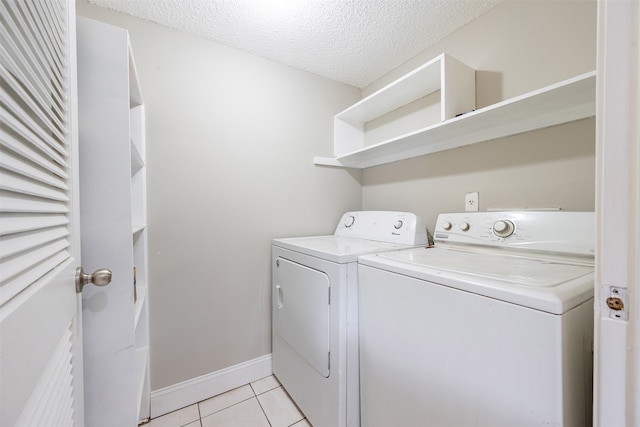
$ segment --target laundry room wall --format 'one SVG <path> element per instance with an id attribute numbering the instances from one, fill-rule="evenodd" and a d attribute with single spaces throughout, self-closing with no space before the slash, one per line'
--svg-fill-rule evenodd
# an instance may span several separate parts
<path id="1" fill-rule="evenodd" d="M 77 0 L 77 14 L 129 29 L 141 87 L 146 104 L 147 146 L 151 365 L 152 390 L 166 387 L 271 354 L 270 301 L 270 242 L 272 238 L 332 233 L 342 212 L 361 208 L 360 172 L 314 167 L 313 155 L 332 153 L 333 115 L 361 98 L 361 90 L 211 42 Z"/>
<path id="2" fill-rule="evenodd" d="M 367 169 L 363 173 L 363 209 L 404 210 L 417 212 L 429 227 L 433 227 L 438 213 L 464 210 L 464 194 L 478 190 L 480 210 L 495 208 L 540 208 L 559 207 L 565 210 L 592 211 L 595 207 L 595 120 L 591 118 L 571 123 Z M 365 96 L 384 86 L 443 52 L 455 57 L 476 70 L 476 101 L 479 108 L 594 70 L 596 66 L 596 0 L 575 1 L 549 0 L 517 1 L 507 0 L 364 89 Z"/>

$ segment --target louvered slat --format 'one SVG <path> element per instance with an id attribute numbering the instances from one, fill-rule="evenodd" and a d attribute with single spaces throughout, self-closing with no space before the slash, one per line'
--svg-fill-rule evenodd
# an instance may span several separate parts
<path id="1" fill-rule="evenodd" d="M 32 38 L 28 32 L 21 31 L 19 26 L 20 16 L 11 14 L 4 3 L 0 3 L 0 13 L 4 16 L 11 16 L 13 19 L 6 19 L 5 22 L 8 31 L 1 31 L 3 41 L 9 39 L 8 45 L 17 53 L 19 53 L 22 61 L 28 69 L 32 71 L 34 79 L 43 83 L 46 93 L 51 93 L 55 87 L 56 92 L 60 94 L 60 81 L 57 79 L 51 79 L 49 71 L 43 65 L 42 57 L 30 40 Z"/>
<path id="2" fill-rule="evenodd" d="M 46 103 L 52 106 L 55 106 L 50 88 L 44 86 L 50 82 L 39 79 L 36 72 L 30 65 L 24 54 L 20 49 L 16 41 L 15 37 L 20 35 L 10 34 L 4 26 L 0 32 L 0 43 L 2 44 L 3 60 L 7 62 L 6 67 L 11 71 L 22 76 L 23 82 L 27 83 L 37 95 L 45 99 Z"/>
<path id="3" fill-rule="evenodd" d="M 17 103 L 9 99 L 5 104 L 9 106 L 8 112 L 4 107 L 0 108 L 0 118 L 7 128 L 28 141 L 32 146 L 37 148 L 57 163 L 61 165 L 65 165 L 64 159 L 58 151 L 60 151 L 60 144 L 53 138 L 41 127 L 37 126 L 37 122 L 29 121 L 28 112 L 20 109 Z"/>
<path id="4" fill-rule="evenodd" d="M 69 224 L 69 220 L 67 216 L 63 214 L 54 215 L 50 214 L 35 214 L 21 213 L 15 214 L 7 213 L 0 216 L 0 236 L 54 227 L 60 227 L 66 230 L 66 226 Z"/>
<path id="5" fill-rule="evenodd" d="M 68 236 L 68 231 L 63 228 L 54 228 L 16 234 L 5 236 L 0 236 L 0 258 L 6 258 L 28 250 L 34 249 L 42 245 Z"/>
<path id="6" fill-rule="evenodd" d="M 46 16 L 42 15 L 41 1 L 32 1 L 27 3 L 27 7 L 32 16 L 37 27 L 45 42 L 47 49 L 47 51 L 52 53 L 51 57 L 52 63 L 57 65 L 61 72 L 63 71 L 65 67 L 61 65 L 65 62 L 65 57 L 58 41 L 51 30 L 47 22 Z"/>
<path id="7" fill-rule="evenodd" d="M 29 41 L 34 39 L 30 33 L 21 32 L 16 22 L 21 21 L 22 16 L 15 7 L 8 6 L 13 12 L 9 15 L 8 9 L 0 6 L 0 12 L 4 12 L 9 17 L 5 20 L 9 31 L 3 28 L 0 34 L 3 40 L 7 39 L 7 50 L 2 49 L 8 68 L 16 74 L 21 76 L 21 80 L 28 83 L 31 92 L 35 91 L 44 102 L 40 100 L 40 105 L 51 114 L 55 111 L 60 117 L 66 109 L 63 80 L 65 75 L 55 71 L 59 69 L 59 64 L 51 63 L 52 56 L 47 51 L 43 51 L 36 45 Z M 64 141 L 65 138 L 58 135 L 59 141 Z M 54 113 L 52 120 L 59 122 Z M 44 70 L 39 64 L 44 63 Z"/>
<path id="8" fill-rule="evenodd" d="M 15 153 L 27 160 L 36 164 L 46 170 L 60 177 L 65 179 L 68 177 L 64 169 L 63 169 L 56 163 L 52 162 L 50 157 L 46 155 L 39 150 L 35 150 L 32 145 L 26 144 L 18 135 L 5 131 L 9 129 L 0 129 L 0 144 Z"/>
<path id="9" fill-rule="evenodd" d="M 30 114 L 28 110 L 23 110 L 20 106 L 19 102 L 12 98 L 11 95 L 3 91 L 2 108 L 0 111 L 3 114 L 0 117 L 13 130 L 26 138 L 32 135 L 36 135 L 41 140 L 39 145 L 48 145 L 48 147 L 43 146 L 42 150 L 49 153 L 52 156 L 60 157 L 58 153 L 64 152 L 62 141 L 56 139 L 48 132 L 46 127 L 42 127 L 40 121 L 34 121 L 34 116 Z M 1 54 L 5 51 L 0 46 L 0 57 L 4 58 Z M 39 100 L 35 96 L 34 99 Z M 57 153 L 53 153 L 55 149 Z"/>
<path id="10" fill-rule="evenodd" d="M 8 212 L 51 213 L 68 213 L 67 203 L 62 201 L 56 201 L 36 198 L 21 194 L 8 191 L 4 191 L 0 190 L 0 213 Z"/>
<path id="11" fill-rule="evenodd" d="M 60 21 L 52 11 L 51 8 L 57 2 L 45 1 L 40 1 L 39 3 L 42 7 L 43 13 L 46 17 L 53 34 L 53 39 L 61 52 L 60 56 L 63 58 L 67 58 L 67 50 L 65 44 L 63 43 L 64 39 L 63 23 Z M 67 115 L 67 105 L 66 90 L 53 92 L 56 104 L 60 109 L 61 114 Z M 67 75 L 65 67 L 60 64 L 61 77 L 59 83 L 65 87 L 64 84 Z M 52 73 L 52 78 L 58 76 L 54 73 Z"/>
<path id="12" fill-rule="evenodd" d="M 56 23 L 58 37 L 57 38 L 61 43 L 65 36 L 66 20 L 62 13 L 61 7 L 62 7 L 60 2 L 45 2 L 44 4 L 50 9 L 52 20 Z M 62 66 L 59 68 L 55 68 L 61 73 L 53 73 L 57 76 L 59 76 L 59 82 L 63 89 L 59 93 L 62 95 L 62 99 L 65 99 L 67 93 L 64 89 L 66 88 L 67 76 L 66 67 Z M 68 57 L 67 49 L 65 44 L 60 44 L 64 59 Z M 66 106 L 66 103 L 62 103 L 62 107 Z"/>
<path id="13" fill-rule="evenodd" d="M 69 381 L 72 373 L 73 348 L 72 341 L 72 324 L 62 336 L 42 377 L 33 394 L 33 399 L 28 402 L 22 417 L 16 422 L 16 427 L 46 426 L 59 427 L 73 426 L 73 388 Z M 51 398 L 41 399 L 42 396 L 51 396 L 50 391 L 56 391 Z"/>
<path id="14" fill-rule="evenodd" d="M 2 125 L 0 133 L 0 207 L 0 307 L 68 258 L 69 236 L 68 140 L 68 87 L 66 17 L 67 3 L 63 0 L 2 0 L 0 7 L 0 118 Z M 42 413 L 54 413 L 52 407 Z"/>
<path id="15" fill-rule="evenodd" d="M 31 162 L 26 161 L 24 158 L 21 158 L 6 150 L 0 148 L 0 167 L 28 178 L 36 180 L 62 190 L 68 190 L 68 186 L 63 179 L 40 168 Z"/>
<path id="16" fill-rule="evenodd" d="M 34 114 L 39 118 L 58 139 L 64 139 L 64 135 L 60 132 L 59 128 L 63 128 L 63 124 L 58 117 L 49 110 L 42 110 L 39 106 L 16 79 L 4 69 L 0 69 L 0 78 L 4 83 L 0 91 L 0 95 L 2 98 L 9 99 L 9 93 L 3 89 L 6 87 L 14 91 L 29 109 Z"/>
<path id="17" fill-rule="evenodd" d="M 64 64 L 66 60 L 66 57 L 63 38 L 57 29 L 53 28 L 50 19 L 46 11 L 46 5 L 49 0 L 40 0 L 27 2 L 27 6 L 31 12 L 34 19 L 38 26 L 38 28 L 45 39 L 46 43 L 48 49 L 53 51 L 56 54 L 49 56 L 52 60 L 51 64 L 57 66 L 63 76 L 66 76 Z"/>
<path id="18" fill-rule="evenodd" d="M 71 378 L 71 362 L 68 356 L 71 350 L 71 346 L 65 346 L 64 350 L 59 353 L 61 354 L 56 354 L 53 360 L 55 361 L 53 371 L 51 375 L 49 383 L 45 386 L 45 394 L 51 396 L 46 403 L 42 404 L 42 411 L 33 415 L 33 425 L 45 425 L 59 419 L 62 413 L 60 406 L 67 396 L 66 396 L 69 391 L 69 387 L 65 382 Z"/>
<path id="19" fill-rule="evenodd" d="M 32 35 L 37 44 L 36 50 L 43 52 L 41 56 L 45 59 L 47 64 L 49 64 L 49 68 L 57 75 L 64 75 L 63 70 L 58 66 L 53 65 L 57 63 L 54 59 L 54 54 L 50 49 L 38 26 L 38 24 L 30 12 L 25 8 L 18 8 L 13 1 L 11 4 L 11 9 L 15 11 L 14 15 L 18 15 L 22 16 L 28 25 L 28 27 L 22 27 Z"/>
<path id="20" fill-rule="evenodd" d="M 37 58 L 43 68 L 48 68 L 52 70 L 49 59 L 50 55 L 43 51 L 44 44 L 39 41 L 37 36 L 29 29 L 33 28 L 32 24 L 29 22 L 28 17 L 23 14 L 12 2 L 7 2 L 5 5 L 11 10 L 13 17 L 16 21 L 17 26 L 21 29 L 25 38 L 28 40 L 29 44 L 33 50 L 41 51 L 41 54 Z M 53 69 L 56 74 L 60 76 L 59 70 Z M 58 78 L 56 80 L 59 82 L 64 79 Z"/>
<path id="21" fill-rule="evenodd" d="M 2 269 L 0 269 L 0 305 L 4 304 L 24 289 L 24 280 L 36 280 L 43 275 L 55 267 L 69 256 L 67 249 L 69 245 L 66 238 L 49 243 L 27 253 L 8 257 L 2 261 Z"/>
<path id="22" fill-rule="evenodd" d="M 48 259 L 51 255 L 65 250 L 69 245 L 67 239 L 58 239 L 51 242 L 31 250 L 27 254 L 23 253 L 16 255 L 6 257 L 2 264 L 3 268 L 0 272 L 0 283 L 4 284 L 12 277 L 23 273 L 31 268 L 33 264 L 40 264 Z M 5 288 L 4 286 L 0 290 L 4 292 Z"/>
<path id="23" fill-rule="evenodd" d="M 68 197 L 66 196 L 66 192 L 52 186 L 47 183 L 42 183 L 25 177 L 3 169 L 0 169 L 0 189 L 37 197 L 59 201 L 68 201 Z"/>

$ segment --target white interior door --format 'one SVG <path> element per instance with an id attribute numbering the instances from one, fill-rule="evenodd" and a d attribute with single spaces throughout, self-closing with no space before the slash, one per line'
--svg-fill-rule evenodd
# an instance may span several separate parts
<path id="1" fill-rule="evenodd" d="M 80 242 L 78 209 L 75 14 L 75 3 L 69 0 L 3 0 L 0 4 L 0 120 L 0 403 L 0 426 L 84 426 L 81 298 L 75 291 L 74 276 L 80 260 Z"/>
<path id="2" fill-rule="evenodd" d="M 79 133 L 80 145 L 80 162 L 83 265 L 90 271 L 101 268 L 105 262 L 113 273 L 113 281 L 107 288 L 89 287 L 83 293 L 84 356 L 85 374 L 85 420 L 92 427 L 130 426 L 147 417 L 140 416 L 142 375 L 141 367 L 145 353 L 138 353 L 136 330 L 136 304 L 134 300 L 134 273 L 133 222 L 132 147 L 134 143 L 131 130 L 133 96 L 129 81 L 136 79 L 130 54 L 128 32 L 121 28 L 79 16 L 77 23 Z"/>
<path id="3" fill-rule="evenodd" d="M 640 171 L 640 3 L 636 0 L 612 1 L 599 0 L 598 6 L 597 122 L 597 178 L 596 205 L 598 221 L 597 228 L 597 258 L 595 300 L 595 328 L 594 425 L 604 427 L 640 426 L 640 294 Z"/>

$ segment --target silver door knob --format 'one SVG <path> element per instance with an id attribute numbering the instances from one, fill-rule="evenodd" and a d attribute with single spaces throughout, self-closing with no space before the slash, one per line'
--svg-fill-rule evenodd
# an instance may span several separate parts
<path id="1" fill-rule="evenodd" d="M 81 293 L 84 286 L 89 283 L 92 283 L 97 286 L 104 286 L 108 285 L 111 281 L 112 276 L 112 272 L 107 269 L 100 269 L 96 270 L 93 274 L 88 274 L 83 271 L 82 267 L 78 267 L 76 270 L 76 276 L 75 280 L 76 286 L 76 292 Z"/>

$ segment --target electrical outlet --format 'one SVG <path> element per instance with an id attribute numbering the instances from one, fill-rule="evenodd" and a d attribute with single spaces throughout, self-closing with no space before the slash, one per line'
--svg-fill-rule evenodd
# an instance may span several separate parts
<path id="1" fill-rule="evenodd" d="M 465 211 L 478 211 L 479 209 L 479 193 L 477 192 L 470 192 L 465 194 Z"/>
<path id="2" fill-rule="evenodd" d="M 606 303 L 609 309 L 609 317 L 613 319 L 622 320 L 628 320 L 629 312 L 627 302 L 627 293 L 625 288 L 611 286 L 609 290 L 610 290 L 610 297 L 607 298 Z"/>

